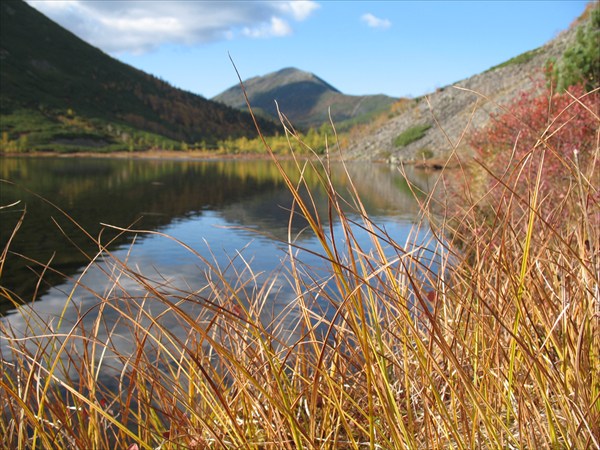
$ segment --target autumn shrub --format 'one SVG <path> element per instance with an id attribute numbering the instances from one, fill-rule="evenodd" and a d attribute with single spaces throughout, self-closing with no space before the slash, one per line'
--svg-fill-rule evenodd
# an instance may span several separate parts
<path id="1" fill-rule="evenodd" d="M 554 94 L 547 88 L 524 92 L 498 114 L 492 115 L 490 123 L 485 127 L 473 133 L 470 142 L 482 163 L 494 172 L 505 171 L 513 174 L 513 180 L 520 170 L 537 170 L 542 163 L 540 192 L 544 195 L 553 189 L 562 189 L 569 185 L 578 166 L 586 167 L 592 158 L 596 157 L 598 124 L 598 110 L 600 103 L 600 93 L 598 89 L 587 93 L 583 84 L 577 84 L 562 93 Z M 524 192 L 524 185 L 519 191 Z"/>

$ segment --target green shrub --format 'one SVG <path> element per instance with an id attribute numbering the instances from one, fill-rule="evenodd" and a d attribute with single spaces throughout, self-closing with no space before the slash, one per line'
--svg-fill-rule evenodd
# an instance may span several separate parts
<path id="1" fill-rule="evenodd" d="M 551 77 L 557 88 L 560 91 L 564 90 L 571 86 L 581 83 L 585 84 L 586 90 L 590 91 L 598 86 L 600 79 L 600 7 L 596 6 L 591 11 L 591 17 L 585 24 L 581 25 L 577 31 L 575 42 L 569 47 L 565 51 L 561 59 L 557 62 L 549 61 L 551 68 Z"/>
<path id="2" fill-rule="evenodd" d="M 428 124 L 421 124 L 409 128 L 396 137 L 393 144 L 397 147 L 403 147 L 422 138 L 427 130 L 432 126 Z"/>

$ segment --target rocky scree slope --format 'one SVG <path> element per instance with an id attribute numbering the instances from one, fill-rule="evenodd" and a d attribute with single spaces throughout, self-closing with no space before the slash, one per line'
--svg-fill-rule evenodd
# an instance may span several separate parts
<path id="1" fill-rule="evenodd" d="M 472 151 L 462 137 L 465 132 L 482 127 L 490 120 L 490 114 L 501 112 L 499 105 L 505 105 L 518 96 L 522 92 L 533 88 L 535 84 L 543 80 L 543 69 L 549 58 L 558 59 L 575 37 L 576 28 L 573 27 L 538 49 L 527 52 L 487 71 L 438 90 L 426 96 L 414 99 L 401 106 L 396 113 L 380 126 L 352 139 L 343 152 L 345 159 L 373 160 L 386 160 L 391 163 L 423 161 L 425 159 L 446 160 L 455 149 L 459 156 L 470 156 Z M 393 143 L 397 136 L 409 129 L 419 125 L 431 125 L 423 137 L 402 147 L 398 147 Z"/>

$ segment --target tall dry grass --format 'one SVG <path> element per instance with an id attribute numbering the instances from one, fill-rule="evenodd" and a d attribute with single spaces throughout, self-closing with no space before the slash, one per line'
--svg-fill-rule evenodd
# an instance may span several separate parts
<path id="1" fill-rule="evenodd" d="M 473 449 L 592 449 L 600 446 L 600 216 L 598 188 L 598 140 L 585 167 L 565 158 L 568 179 L 554 199 L 540 196 L 545 158 L 516 160 L 513 170 L 497 173 L 480 161 L 476 171 L 487 174 L 493 183 L 475 186 L 467 168 L 441 176 L 437 191 L 424 200 L 422 222 L 414 227 L 432 228 L 429 242 L 400 243 L 370 220 L 356 191 L 337 192 L 328 174 L 328 158 L 296 162 L 296 173 L 289 173 L 273 158 L 295 199 L 290 218 L 301 215 L 320 242 L 323 267 L 307 266 L 290 233 L 287 265 L 266 281 L 260 281 L 249 262 L 224 266 L 196 255 L 207 273 L 205 287 L 187 292 L 160 279 L 150 279 L 110 252 L 110 246 L 97 239 L 98 251 L 86 270 L 103 270 L 112 283 L 106 291 L 90 293 L 98 298 L 94 309 L 80 311 L 78 320 L 68 324 L 45 320 L 26 307 L 19 308 L 25 328 L 17 331 L 1 321 L 2 357 L 0 435 L 5 448 L 288 449 Z M 329 214 L 319 214 L 302 177 L 310 165 L 323 166 L 321 182 L 329 196 Z M 273 289 L 284 280 L 295 290 L 295 300 L 277 317 L 265 315 Z M 462 200 L 449 208 L 442 189 L 463 175 Z M 533 152 L 552 152 L 543 134 Z M 6 287 L 1 288 L 2 299 L 20 303 Z M 369 233 L 370 245 L 360 245 L 356 233 Z M 297 139 L 294 130 L 283 120 L 290 141 Z M 115 375 L 109 381 L 100 375 L 108 370 Z M 341 233 L 334 232 L 333 221 L 341 223 Z M 86 290 L 83 277 L 73 283 Z M 74 299 L 66 295 L 65 308 Z"/>

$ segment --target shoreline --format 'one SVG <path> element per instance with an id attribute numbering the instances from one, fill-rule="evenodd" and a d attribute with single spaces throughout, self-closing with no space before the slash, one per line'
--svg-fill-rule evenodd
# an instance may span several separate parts
<path id="1" fill-rule="evenodd" d="M 134 159 L 201 159 L 205 160 L 234 159 L 270 159 L 269 153 L 261 154 L 217 154 L 207 151 L 181 151 L 159 150 L 145 150 L 132 152 L 126 151 L 104 152 L 93 152 L 87 151 L 63 153 L 46 151 L 36 152 L 0 152 L 0 157 L 46 157 L 69 158 L 114 158 L 125 159 L 129 158 Z M 285 154 L 282 159 L 288 157 Z"/>
<path id="2" fill-rule="evenodd" d="M 38 152 L 0 152 L 0 157 L 21 157 L 25 158 L 40 157 L 71 158 L 96 158 L 135 159 L 160 159 L 183 160 L 205 160 L 209 161 L 226 160 L 268 160 L 273 158 L 267 153 L 246 153 L 242 154 L 226 153 L 215 154 L 209 151 L 199 151 L 146 150 L 131 152 L 127 151 L 105 152 L 92 152 L 88 151 L 64 153 L 46 151 Z M 401 165 L 413 166 L 417 169 L 427 171 L 439 171 L 456 167 L 455 163 L 450 164 L 442 158 L 433 158 L 429 160 L 412 160 L 402 161 Z M 307 155 L 275 155 L 277 160 L 290 160 L 294 159 L 305 160 L 314 160 L 318 158 Z M 370 160 L 369 163 L 380 164 L 393 164 L 385 160 Z M 336 157 L 329 160 L 334 161 L 352 162 L 353 160 L 346 160 Z"/>

